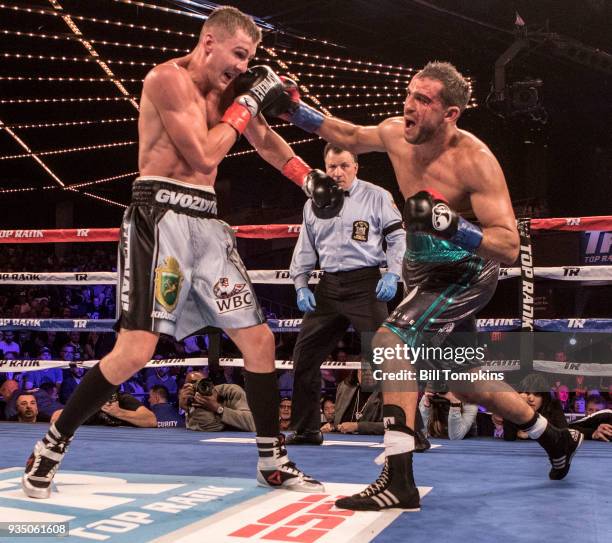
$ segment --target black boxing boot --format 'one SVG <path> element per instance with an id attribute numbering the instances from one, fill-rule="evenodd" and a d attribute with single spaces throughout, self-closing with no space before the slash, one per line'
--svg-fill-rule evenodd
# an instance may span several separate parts
<path id="1" fill-rule="evenodd" d="M 573 457 L 583 441 L 584 435 L 576 429 L 561 429 L 554 426 L 542 415 L 535 413 L 532 419 L 526 423 L 521 425 L 516 425 L 519 429 L 525 431 L 531 439 L 535 439 L 544 448 L 548 455 L 552 467 L 549 473 L 550 480 L 561 480 L 568 474 Z"/>
<path id="2" fill-rule="evenodd" d="M 377 480 L 360 493 L 340 499 L 335 502 L 336 507 L 351 510 L 364 510 L 377 511 L 393 508 L 416 511 L 420 510 L 420 496 L 413 477 L 412 458 L 412 452 L 415 447 L 415 432 L 406 426 L 403 409 L 394 405 L 385 405 L 383 411 L 385 422 L 385 451 L 376 459 L 377 463 L 384 463 L 382 471 Z"/>

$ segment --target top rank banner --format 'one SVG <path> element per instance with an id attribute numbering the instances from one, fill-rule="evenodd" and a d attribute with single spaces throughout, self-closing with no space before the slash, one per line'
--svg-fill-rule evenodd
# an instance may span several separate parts
<path id="1" fill-rule="evenodd" d="M 580 247 L 580 264 L 603 265 L 612 264 L 612 232 L 608 231 L 587 231 L 581 234 Z"/>

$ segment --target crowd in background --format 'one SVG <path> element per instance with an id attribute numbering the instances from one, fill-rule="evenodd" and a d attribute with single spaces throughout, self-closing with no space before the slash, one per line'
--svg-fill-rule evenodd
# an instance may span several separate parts
<path id="1" fill-rule="evenodd" d="M 252 419 L 243 393 L 244 380 L 241 367 L 197 366 L 145 368 L 123 384 L 102 410 L 88 422 L 94 424 L 168 427 L 183 426 L 198 431 L 252 430 Z M 73 362 L 68 368 L 0 373 L 0 421 L 48 422 L 58 415 L 86 371 L 78 362 L 101 359 L 112 347 L 115 334 L 108 332 L 74 332 L 0 331 L 0 358 L 58 360 Z M 116 314 L 115 287 L 107 285 L 65 286 L 60 285 L 0 285 L 0 317 L 11 319 L 114 319 Z M 382 403 L 379 390 L 368 372 L 324 369 L 321 373 L 321 432 L 364 433 L 382 433 Z M 522 437 L 494 413 L 486 413 L 477 406 L 462 404 L 449 392 L 425 388 L 419 402 L 425 436 L 455 439 L 476 435 L 518 440 Z M 536 409 L 535 403 L 558 423 L 612 408 L 612 379 L 566 375 L 545 385 L 540 380 L 535 388 L 523 383 L 522 396 Z M 1 272 L 115 271 L 116 255 L 110 245 L 83 246 L 62 256 L 60 251 L 45 245 L 35 251 L 23 246 L 2 247 Z M 238 356 L 238 351 L 226 335 L 220 334 L 220 345 L 213 349 L 210 334 L 204 333 L 179 341 L 162 335 L 155 354 L 155 359 L 208 357 L 212 349 L 226 357 Z M 293 371 L 278 371 L 281 402 L 279 416 L 282 430 L 290 430 Z M 359 360 L 359 345 L 354 334 L 347 334 L 328 358 L 339 361 Z M 290 359 L 296 334 L 277 334 L 277 358 Z M 612 425 L 602 434 L 597 427 L 592 433 L 594 439 L 607 436 L 612 442 Z M 210 382 L 209 394 L 203 396 L 196 389 L 199 382 Z M 268 318 L 285 317 L 270 312 L 264 305 Z M 561 355 L 555 353 L 547 359 L 564 361 Z"/>

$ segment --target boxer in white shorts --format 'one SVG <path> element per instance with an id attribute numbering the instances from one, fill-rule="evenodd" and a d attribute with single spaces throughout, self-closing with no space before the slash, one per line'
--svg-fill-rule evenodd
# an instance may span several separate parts
<path id="1" fill-rule="evenodd" d="M 315 198 L 314 202 L 336 185 L 324 173 L 311 170 L 268 125 L 259 113 L 282 94 L 283 82 L 267 65 L 246 70 L 253 57 L 262 34 L 250 17 L 227 5 L 213 11 L 204 24 L 196 48 L 187 55 L 155 66 L 144 79 L 138 124 L 140 178 L 134 182 L 132 204 L 127 208 L 121 230 L 119 294 L 122 308 L 115 348 L 87 373 L 60 416 L 28 458 L 21 488 L 31 498 L 49 498 L 51 483 L 76 429 L 105 403 L 118 386 L 146 365 L 153 355 L 161 332 L 180 338 L 208 325 L 221 326 L 241 351 L 244 359 L 246 393 L 257 431 L 258 464 L 257 481 L 261 485 L 307 492 L 322 492 L 324 487 L 290 462 L 279 427 L 279 394 L 274 363 L 274 338 L 265 321 L 242 263 L 237 254 L 233 233 L 226 224 L 216 219 L 216 199 L 213 188 L 219 164 L 242 133 L 264 159 Z M 195 392 L 194 405 L 200 400 Z"/>

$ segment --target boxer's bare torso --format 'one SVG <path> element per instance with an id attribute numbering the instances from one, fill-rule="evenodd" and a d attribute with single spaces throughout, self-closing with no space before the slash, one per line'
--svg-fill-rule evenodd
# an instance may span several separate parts
<path id="1" fill-rule="evenodd" d="M 405 122 L 402 117 L 387 119 L 380 127 L 380 134 L 392 163 L 397 181 L 402 194 L 406 198 L 426 188 L 435 189 L 445 196 L 451 206 L 465 216 L 474 216 L 469 196 L 477 187 L 478 179 L 474 179 L 474 165 L 480 158 L 497 162 L 486 145 L 472 134 L 458 128 L 444 147 L 429 154 L 421 153 L 422 149 L 406 141 L 404 137 Z"/>
<path id="2" fill-rule="evenodd" d="M 214 185 L 217 172 L 217 167 L 208 172 L 194 169 L 183 156 L 165 128 L 158 110 L 149 95 L 151 86 L 162 84 L 157 76 L 164 71 L 163 84 L 171 83 L 181 87 L 190 99 L 194 115 L 200 116 L 209 130 L 219 123 L 223 112 L 231 102 L 234 94 L 231 85 L 223 90 L 213 89 L 207 92 L 200 89 L 192 79 L 187 68 L 190 56 L 185 56 L 156 66 L 147 76 L 148 84 L 144 86 L 140 105 L 140 114 L 138 123 L 139 143 L 139 169 L 141 175 L 154 175 L 167 177 L 193 184 L 209 186 Z M 193 124 L 186 124 L 182 128 L 186 131 L 193 130 L 198 123 L 192 118 Z"/>

